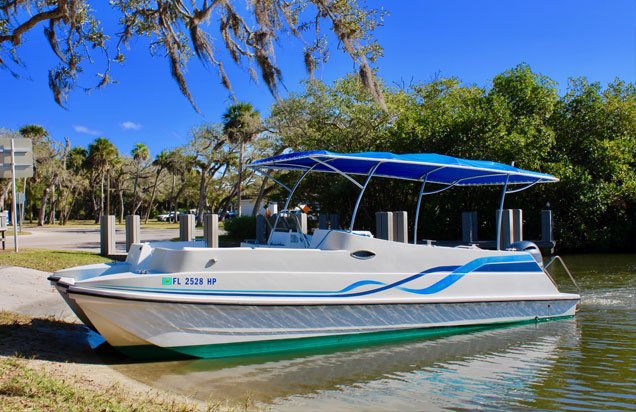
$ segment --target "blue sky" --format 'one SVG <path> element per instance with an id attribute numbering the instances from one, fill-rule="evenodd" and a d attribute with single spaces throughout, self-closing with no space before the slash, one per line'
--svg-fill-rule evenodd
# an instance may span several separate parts
<path id="1" fill-rule="evenodd" d="M 386 2 L 367 0 L 370 5 L 382 5 L 390 13 L 376 35 L 386 53 L 378 62 L 379 74 L 388 83 L 428 81 L 438 76 L 460 78 L 464 83 L 487 87 L 494 76 L 522 62 L 528 63 L 532 69 L 554 79 L 564 92 L 569 77 L 583 76 L 605 84 L 617 77 L 630 82 L 636 82 L 636 0 L 582 1 L 569 0 L 501 1 L 429 1 L 407 0 Z M 108 137 L 123 153 L 129 153 L 136 142 L 148 144 L 152 154 L 185 143 L 189 129 L 204 122 L 218 122 L 230 101 L 214 71 L 204 69 L 194 58 L 188 68 L 188 83 L 202 114 L 196 114 L 170 77 L 167 61 L 161 57 L 150 57 L 144 41 L 134 41 L 123 65 L 114 65 L 112 75 L 119 83 L 88 94 L 78 90 L 71 94 L 65 110 L 56 105 L 48 88 L 47 70 L 56 63 L 39 26 L 26 40 L 20 52 L 27 66 L 22 74 L 31 79 L 16 80 L 6 71 L 0 71 L 0 128 L 17 129 L 23 125 L 33 123 L 43 125 L 58 141 L 68 136 L 74 145 L 86 145 L 99 136 Z M 263 83 L 252 83 L 246 72 L 228 60 L 226 65 L 238 99 L 252 103 L 266 116 L 274 100 Z M 283 69 L 284 83 L 288 91 L 299 91 L 306 75 L 302 61 L 301 45 L 291 39 L 279 45 L 277 52 L 279 66 Z M 350 59 L 332 48 L 331 60 L 317 71 L 317 76 L 328 83 L 350 72 L 354 68 Z M 106 10 L 105 27 L 112 32 L 116 14 L 108 12 L 106 2 L 95 2 L 97 10 Z M 91 74 L 102 70 L 102 66 L 85 67 Z M 91 77 L 83 77 L 80 84 L 90 85 Z"/>

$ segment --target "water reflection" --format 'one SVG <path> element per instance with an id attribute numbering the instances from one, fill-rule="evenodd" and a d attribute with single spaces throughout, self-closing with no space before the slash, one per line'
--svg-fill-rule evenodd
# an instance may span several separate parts
<path id="1" fill-rule="evenodd" d="M 578 334 L 575 320 L 563 320 L 485 331 L 408 343 L 369 347 L 352 350 L 281 356 L 255 357 L 245 359 L 201 360 L 115 366 L 118 371 L 156 387 L 167 388 L 202 400 L 224 398 L 238 402 L 247 396 L 258 402 L 277 405 L 277 410 L 287 407 L 294 410 L 302 404 L 313 410 L 322 409 L 347 408 L 381 409 L 390 404 L 392 409 L 429 408 L 436 397 L 444 399 L 441 405 L 448 405 L 448 392 L 453 393 L 458 405 L 492 403 L 484 394 L 510 390 L 509 382 L 514 382 L 514 390 L 520 389 L 542 376 L 551 365 L 555 350 L 563 339 L 577 339 Z M 422 397 L 425 392 L 431 397 Z"/>

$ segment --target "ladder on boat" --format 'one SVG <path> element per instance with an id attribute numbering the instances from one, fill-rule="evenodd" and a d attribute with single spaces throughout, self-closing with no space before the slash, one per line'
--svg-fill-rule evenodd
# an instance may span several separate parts
<path id="1" fill-rule="evenodd" d="M 549 277 L 555 285 L 557 285 L 551 273 L 548 269 L 555 262 L 559 262 L 571 280 L 575 287 L 578 293 L 580 294 L 581 290 L 578 284 L 574 278 L 572 274 L 561 257 L 557 255 L 551 257 L 549 261 L 544 266 L 544 271 Z"/>

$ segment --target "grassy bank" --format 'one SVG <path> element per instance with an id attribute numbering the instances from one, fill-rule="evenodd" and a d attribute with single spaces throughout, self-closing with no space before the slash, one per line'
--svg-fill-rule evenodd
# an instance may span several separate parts
<path id="1" fill-rule="evenodd" d="M 7 250 L 0 254 L 0 266 L 17 266 L 50 272 L 69 267 L 97 263 L 108 262 L 112 259 L 104 258 L 96 253 L 79 251 L 65 250 L 29 249 L 24 249 L 17 253 L 13 251 Z"/>
<path id="2" fill-rule="evenodd" d="M 174 411 L 178 412 L 201 411 L 240 411 L 255 410 L 254 405 L 248 400 L 244 403 L 235 404 L 225 401 L 196 402 L 183 396 L 153 389 L 126 378 L 105 366 L 111 362 L 115 364 L 127 361 L 119 355 L 102 351 L 98 353 L 86 342 L 87 328 L 79 324 L 64 322 L 54 318 L 37 318 L 0 310 L 0 412 L 25 410 L 42 411 Z M 110 372 L 104 375 L 104 368 Z"/>
<path id="3" fill-rule="evenodd" d="M 92 228 L 97 229 L 100 227 L 100 223 L 95 223 L 93 219 L 89 220 L 72 220 L 68 221 L 65 225 L 53 224 L 47 224 L 43 227 L 68 228 Z M 141 228 L 166 229 L 178 229 L 179 225 L 178 223 L 161 222 L 154 219 L 149 219 L 147 223 L 141 222 Z M 37 224 L 32 224 L 26 223 L 24 226 L 28 228 L 37 228 Z M 116 224 L 117 228 L 122 228 L 125 226 L 123 221 L 122 224 Z"/>
<path id="4" fill-rule="evenodd" d="M 97 387 L 90 382 L 75 376 L 56 376 L 48 372 L 42 367 L 30 367 L 26 360 L 14 357 L 0 358 L 0 402 L 2 411 L 33 410 L 100 411 L 196 411 L 200 409 L 197 404 L 169 398 L 165 399 L 147 394 L 133 396 L 118 385 L 112 385 L 104 387 Z"/>
<path id="5" fill-rule="evenodd" d="M 14 236 L 14 232 L 15 233 L 13 229 L 9 229 L 5 231 L 5 235 L 7 238 L 10 237 Z M 22 231 L 18 231 L 18 236 L 23 236 L 30 235 L 33 233 L 23 230 Z"/>

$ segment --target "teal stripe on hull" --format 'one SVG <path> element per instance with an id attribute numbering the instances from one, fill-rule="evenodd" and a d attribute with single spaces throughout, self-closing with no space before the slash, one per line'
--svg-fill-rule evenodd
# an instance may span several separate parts
<path id="1" fill-rule="evenodd" d="M 535 319 L 513 322 L 504 322 L 476 325 L 437 327 L 391 331 L 315 337 L 220 344 L 184 346 L 165 348 L 152 345 L 119 346 L 115 348 L 129 357 L 141 360 L 176 359 L 181 358 L 220 358 L 257 355 L 285 352 L 304 351 L 319 348 L 334 348 L 362 346 L 448 335 L 475 332 L 480 330 L 514 326 L 524 324 L 564 319 L 574 317 L 570 315 L 550 318 Z"/>

